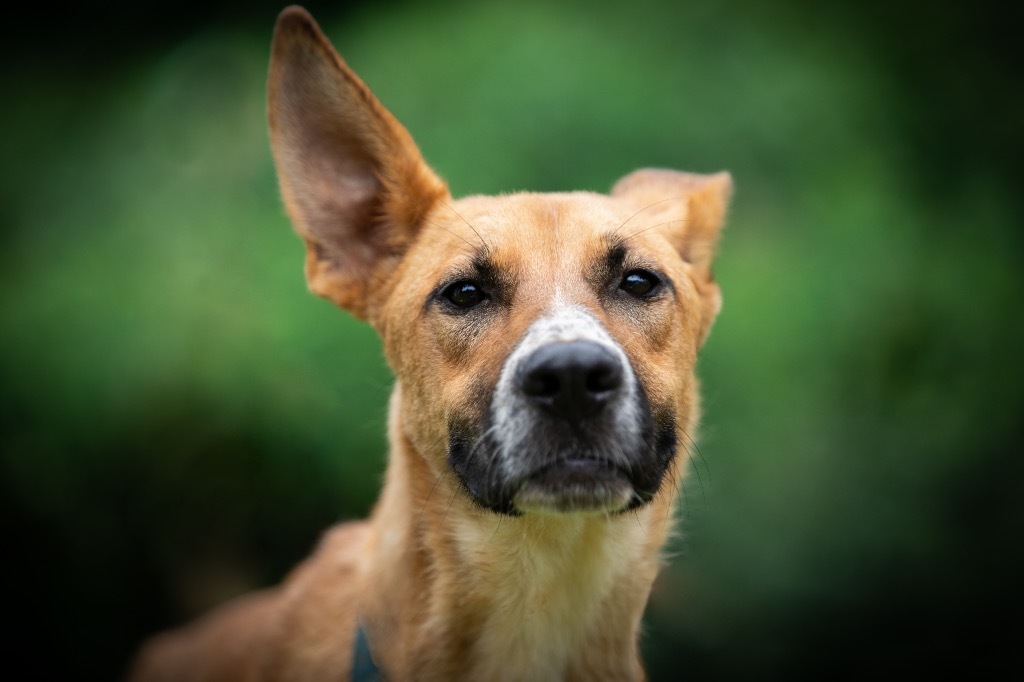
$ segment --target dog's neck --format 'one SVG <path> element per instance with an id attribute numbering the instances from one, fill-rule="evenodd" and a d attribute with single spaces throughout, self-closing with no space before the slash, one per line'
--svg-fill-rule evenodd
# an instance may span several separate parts
<path id="1" fill-rule="evenodd" d="M 376 544 L 369 550 L 363 578 L 373 585 L 359 609 L 371 641 L 386 637 L 388 651 L 405 652 L 403 660 L 378 660 L 385 674 L 395 679 L 484 679 L 493 680 L 638 679 L 642 677 L 637 648 L 639 622 L 657 569 L 671 514 L 668 494 L 638 511 L 619 515 L 499 516 L 475 507 L 458 489 L 452 475 L 436 475 L 394 420 L 390 431 L 391 453 L 384 491 L 373 516 Z"/>

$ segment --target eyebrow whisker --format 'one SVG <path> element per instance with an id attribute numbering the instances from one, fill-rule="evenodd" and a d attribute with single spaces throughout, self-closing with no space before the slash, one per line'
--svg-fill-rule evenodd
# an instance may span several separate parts
<path id="1" fill-rule="evenodd" d="M 476 235 L 480 241 L 483 248 L 488 250 L 490 247 L 477 230 L 469 221 L 451 206 L 448 202 L 441 200 L 444 205 L 464 222 Z"/>
<path id="2" fill-rule="evenodd" d="M 677 219 L 675 220 L 671 220 L 647 226 L 623 238 L 623 243 L 633 239 L 651 230 L 662 226 L 669 225 L 675 222 L 687 223 L 691 221 L 688 219 Z"/>
<path id="3" fill-rule="evenodd" d="M 432 221 L 424 221 L 432 226 L 443 230 L 464 242 L 471 250 L 471 253 L 475 253 L 478 247 L 476 247 L 470 242 L 462 236 L 443 225 Z"/>
<path id="4" fill-rule="evenodd" d="M 679 197 L 669 197 L 664 199 L 654 202 L 642 208 L 625 220 L 613 233 L 617 233 L 621 230 L 632 220 L 641 213 L 659 204 L 669 201 L 682 199 Z"/>

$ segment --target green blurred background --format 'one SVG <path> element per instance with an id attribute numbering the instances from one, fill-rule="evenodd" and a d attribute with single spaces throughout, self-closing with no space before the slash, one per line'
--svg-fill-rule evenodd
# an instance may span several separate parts
<path id="1" fill-rule="evenodd" d="M 1021 398 L 1023 70 L 1013 22 L 985 3 L 787 2 L 526 2 L 308 4 L 340 51 L 405 125 L 456 195 L 514 190 L 607 189 L 618 177 L 641 165 L 732 172 L 738 186 L 717 269 L 726 304 L 701 360 L 705 413 L 700 453 L 684 486 L 683 529 L 648 609 L 643 647 L 653 680 L 850 679 L 961 668 L 983 676 L 1020 655 L 1024 522 Z M 391 379 L 373 332 L 304 290 L 301 247 L 280 207 L 264 122 L 265 70 L 277 3 L 187 3 L 34 9 L 27 19 L 6 21 L 0 113 L 0 475 L 8 663 L 28 665 L 26 679 L 117 679 L 138 640 L 242 590 L 277 581 L 330 523 L 368 512 L 384 467 L 384 410 Z"/>

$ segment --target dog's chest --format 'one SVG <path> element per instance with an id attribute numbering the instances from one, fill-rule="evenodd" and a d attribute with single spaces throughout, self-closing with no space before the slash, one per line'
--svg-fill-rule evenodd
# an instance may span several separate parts
<path id="1" fill-rule="evenodd" d="M 463 606 L 476 612 L 462 621 L 473 626 L 474 632 L 452 633 L 463 642 L 472 642 L 463 659 L 469 666 L 465 679 L 512 680 L 561 680 L 577 678 L 601 656 L 628 664 L 635 645 L 635 624 L 623 621 L 639 620 L 640 613 L 632 613 L 639 592 L 646 592 L 654 566 L 639 560 L 645 539 L 635 519 L 592 517 L 572 521 L 533 519 L 525 523 L 506 520 L 497 529 L 491 528 L 491 541 L 472 536 L 481 529 L 467 529 L 464 535 L 467 565 L 457 597 Z M 623 678 L 632 676 L 623 670 Z"/>

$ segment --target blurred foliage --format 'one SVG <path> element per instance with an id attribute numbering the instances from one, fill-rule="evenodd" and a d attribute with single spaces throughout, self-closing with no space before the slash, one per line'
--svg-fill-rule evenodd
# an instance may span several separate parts
<path id="1" fill-rule="evenodd" d="M 700 450 L 684 486 L 683 531 L 652 599 L 644 647 L 653 679 L 861 678 L 882 671 L 916 674 L 936 664 L 995 670 L 1022 641 L 1013 624 L 1022 605 L 1021 374 L 1021 127 L 1024 105 L 1010 24 L 989 9 L 918 3 L 653 3 L 405 3 L 313 10 L 338 49 L 407 127 L 456 195 L 517 190 L 607 189 L 616 178 L 641 165 L 733 173 L 738 187 L 717 270 L 726 305 L 701 361 L 705 411 Z M 41 679 L 115 679 L 139 639 L 241 590 L 278 580 L 331 521 L 365 515 L 376 494 L 384 464 L 385 403 L 391 379 L 372 331 L 305 292 L 301 250 L 280 207 L 264 126 L 264 77 L 275 6 L 228 4 L 212 17 L 187 2 L 178 21 L 161 22 L 159 10 L 129 14 L 144 30 L 122 31 L 111 21 L 58 23 L 52 50 L 30 30 L 7 43 L 0 148 L 0 473 L 11 618 L 26 643 L 16 655 Z"/>

